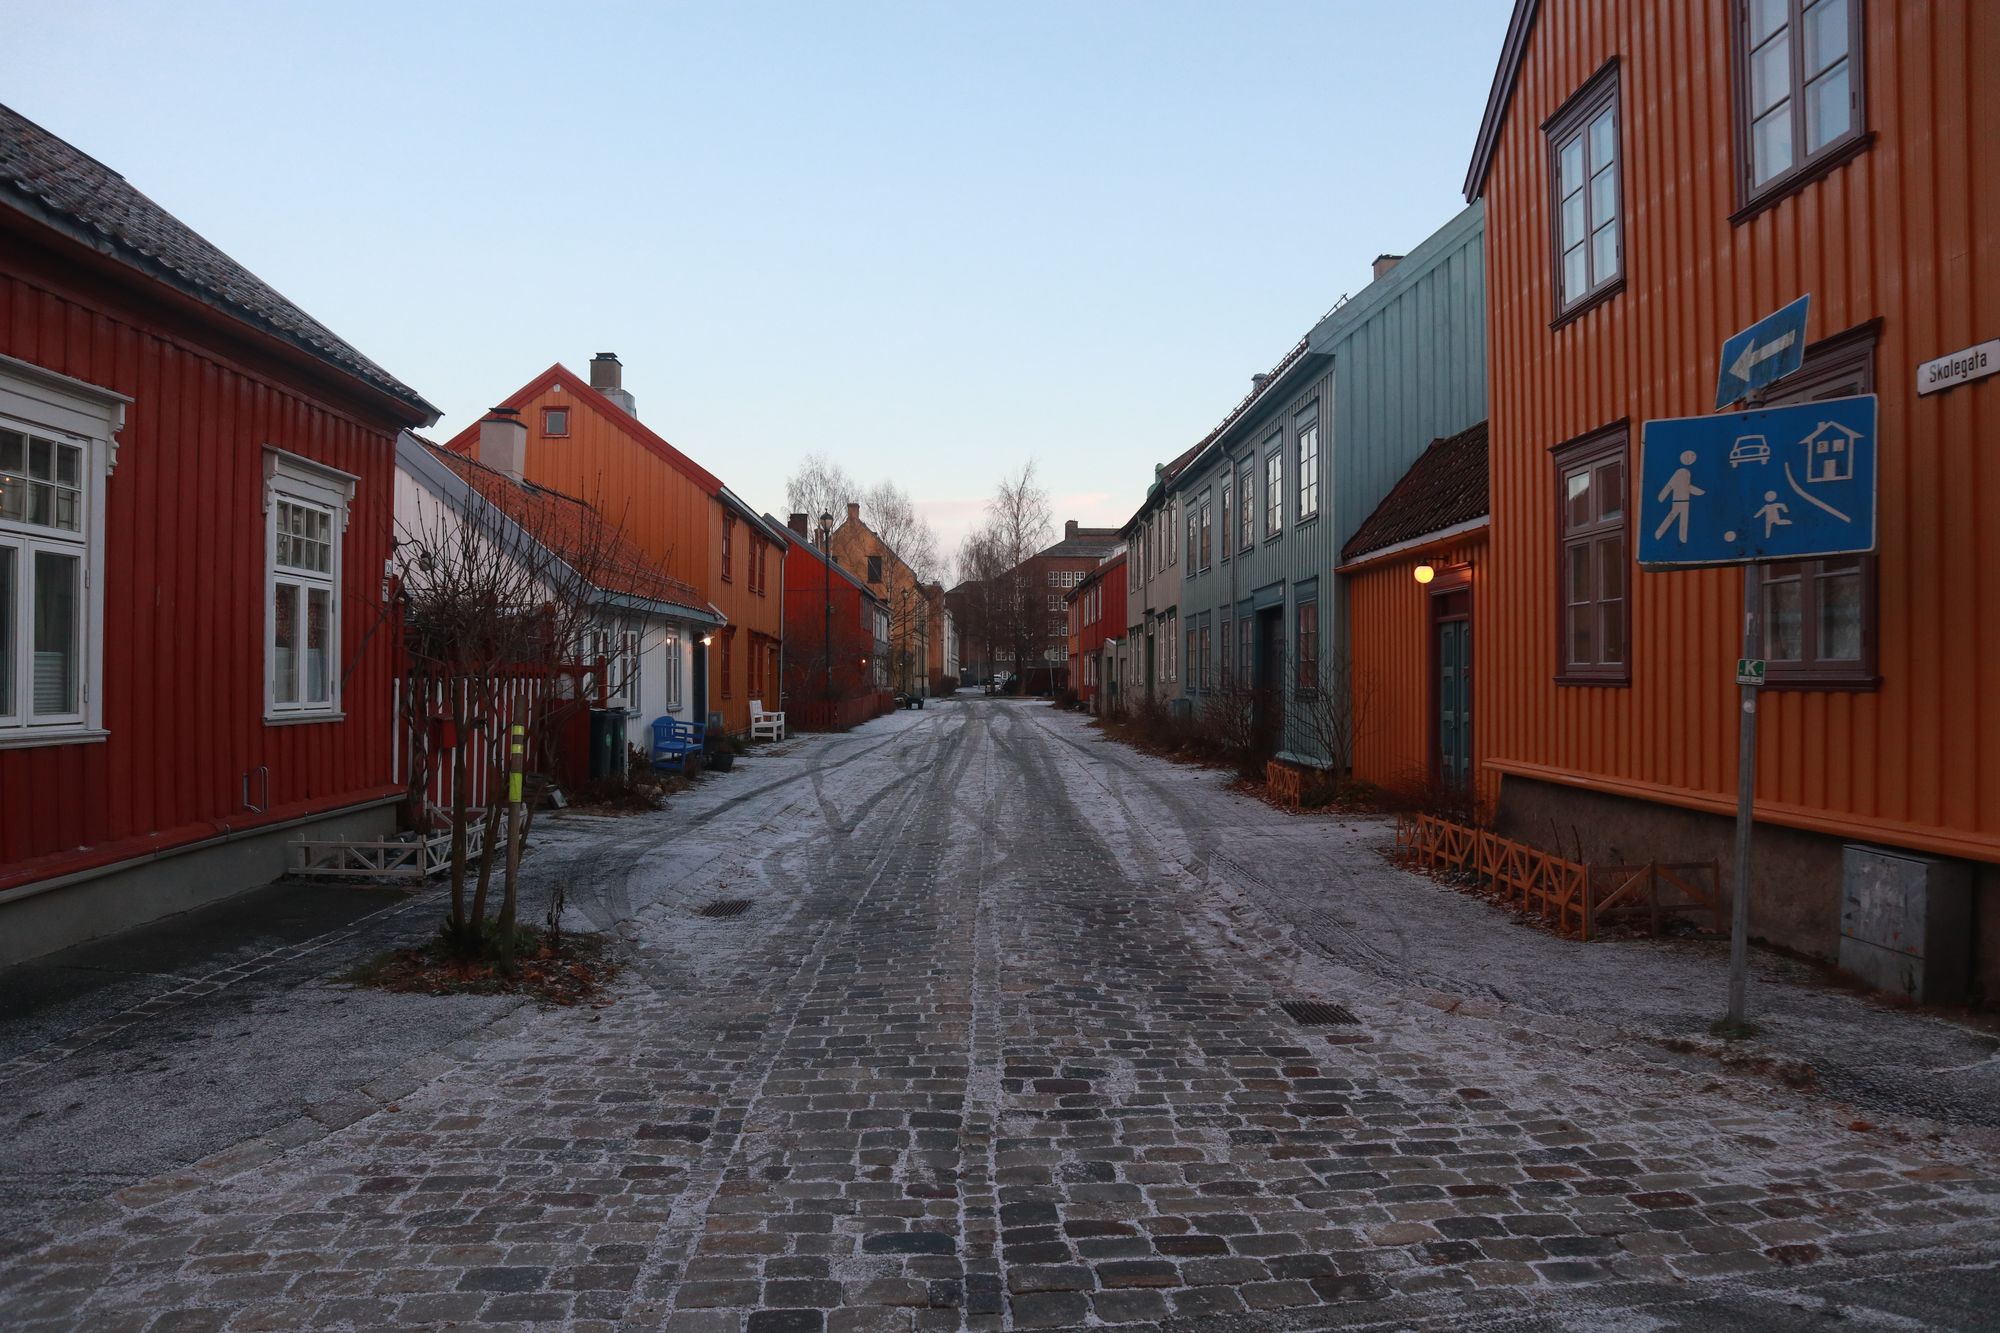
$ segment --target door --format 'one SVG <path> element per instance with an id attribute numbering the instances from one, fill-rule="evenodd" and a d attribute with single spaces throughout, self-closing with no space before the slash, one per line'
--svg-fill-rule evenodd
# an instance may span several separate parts
<path id="1" fill-rule="evenodd" d="M 1437 776 L 1444 785 L 1465 789 L 1470 783 L 1472 746 L 1471 727 L 1471 653 L 1469 616 L 1441 614 L 1434 625 L 1437 709 Z"/>
<path id="2" fill-rule="evenodd" d="M 1285 607 L 1280 605 L 1256 611 L 1255 648 L 1253 657 L 1252 708 L 1254 744 L 1259 754 L 1276 753 L 1283 720 L 1284 686 L 1287 662 L 1285 650 Z"/>

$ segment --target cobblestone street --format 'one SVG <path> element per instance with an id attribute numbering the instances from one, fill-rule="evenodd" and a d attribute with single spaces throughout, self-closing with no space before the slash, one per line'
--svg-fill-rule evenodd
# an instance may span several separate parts
<path id="1" fill-rule="evenodd" d="M 975 698 L 887 718 L 849 735 L 793 740 L 643 817 L 553 819 L 529 864 L 538 891 L 566 883 L 573 922 L 613 931 L 629 964 L 604 1007 L 511 1011 L 226 1147 L 98 1198 L 72 1180 L 59 1205 L 0 1214 L 0 1324 L 10 1329 L 358 1329 L 522 1324 L 713 1333 L 1130 1326 L 1631 1328 L 1990 1327 L 2000 1303 L 2000 1169 L 1987 1131 L 1855 1111 L 1840 1100 L 1498 1002 L 1446 1004 L 1448 958 L 1347 956 L 1283 908 L 1382 874 L 1383 826 L 1281 812 L 1223 791 L 1221 776 L 1142 757 L 1046 706 Z M 89 1040 L 8 1064 L 4 1171 L 22 1173 L 28 1106 L 61 1107 L 79 1061 L 117 1062 Z M 121 1106 L 133 1122 L 175 1118 L 170 1080 Z M 440 1002 L 397 995 L 372 999 L 377 1024 Z M 695 910 L 715 899 L 747 899 L 742 916 L 710 920 Z M 1489 911 L 1496 954 L 1526 934 Z M 1331 1006 L 1303 1023 L 1281 1006 L 1300 999 Z"/>

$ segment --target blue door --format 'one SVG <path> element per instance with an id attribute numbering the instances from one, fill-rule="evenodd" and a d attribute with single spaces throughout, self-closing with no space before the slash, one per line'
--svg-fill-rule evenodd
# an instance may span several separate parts
<path id="1" fill-rule="evenodd" d="M 1437 775 L 1446 786 L 1462 788 L 1469 784 L 1471 769 L 1471 658 L 1469 617 L 1439 618 L 1435 626 L 1435 650 L 1438 712 L 1437 719 L 1438 754 Z"/>

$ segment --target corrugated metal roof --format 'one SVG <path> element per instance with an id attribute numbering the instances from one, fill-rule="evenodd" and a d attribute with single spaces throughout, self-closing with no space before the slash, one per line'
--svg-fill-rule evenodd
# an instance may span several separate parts
<path id="1" fill-rule="evenodd" d="M 292 344 L 416 410 L 420 423 L 436 420 L 437 409 L 125 180 L 121 175 L 10 108 L 0 107 L 0 200 L 137 269 Z"/>

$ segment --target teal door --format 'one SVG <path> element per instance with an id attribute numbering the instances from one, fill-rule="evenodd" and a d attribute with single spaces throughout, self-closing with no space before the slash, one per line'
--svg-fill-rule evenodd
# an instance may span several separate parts
<path id="1" fill-rule="evenodd" d="M 1440 619 L 1436 624 L 1438 776 L 1445 785 L 1462 788 L 1469 784 L 1471 768 L 1471 670 L 1470 621 L 1466 618 Z"/>

